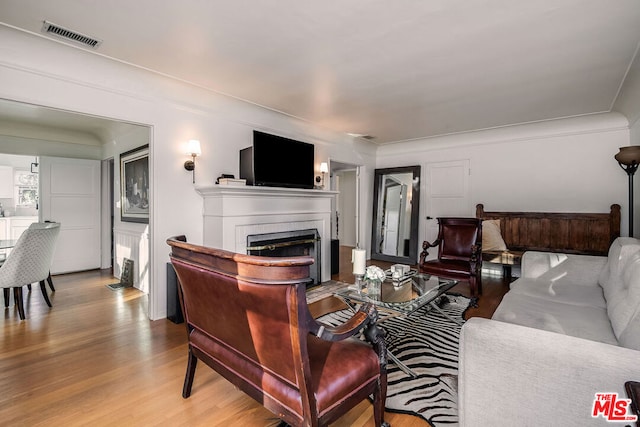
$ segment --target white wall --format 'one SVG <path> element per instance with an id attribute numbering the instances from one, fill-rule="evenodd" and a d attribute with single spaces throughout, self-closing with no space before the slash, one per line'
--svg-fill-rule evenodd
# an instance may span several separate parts
<path id="1" fill-rule="evenodd" d="M 340 217 L 338 234 L 339 234 L 340 245 L 356 247 L 356 231 L 355 227 L 356 207 L 356 199 L 354 196 L 356 193 L 356 174 L 355 170 L 343 170 L 333 173 L 338 177 L 339 187 L 339 213 Z"/>
<path id="2" fill-rule="evenodd" d="M 201 141 L 203 155 L 196 160 L 196 185 L 212 184 L 221 173 L 238 174 L 239 149 L 249 146 L 254 128 L 316 144 L 316 168 L 330 157 L 344 162 L 364 165 L 365 169 L 373 170 L 375 150 L 345 135 L 333 133 L 279 113 L 182 83 L 33 35 L 0 26 L 0 82 L 0 97 L 152 126 L 152 138 L 150 147 L 151 181 L 151 284 L 150 315 L 155 319 L 166 316 L 166 288 L 165 263 L 169 261 L 166 237 L 184 233 L 191 242 L 202 243 L 202 199 L 194 190 L 190 173 L 184 170 L 184 142 L 195 137 Z M 364 191 L 373 184 L 364 181 Z M 363 207 L 371 202 L 363 197 Z"/>
<path id="3" fill-rule="evenodd" d="M 622 206 L 622 236 L 628 233 L 627 178 L 614 159 L 619 147 L 629 145 L 629 132 L 627 119 L 618 112 L 504 128 L 387 145 L 377 150 L 377 167 L 407 166 L 420 163 L 423 173 L 420 209 L 419 240 L 425 240 L 425 214 L 429 202 L 424 173 L 427 163 L 469 159 L 471 167 L 471 210 L 467 215 L 475 217 L 475 205 L 482 202 L 487 210 L 507 211 L 588 212 L 608 212 L 611 204 L 617 203 Z"/>

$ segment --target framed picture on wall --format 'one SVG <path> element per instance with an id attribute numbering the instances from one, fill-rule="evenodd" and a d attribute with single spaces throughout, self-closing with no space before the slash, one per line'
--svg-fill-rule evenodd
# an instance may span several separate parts
<path id="1" fill-rule="evenodd" d="M 149 145 L 145 145 L 135 149 L 125 152 L 120 155 L 120 173 L 121 177 L 120 181 L 121 201 L 121 221 L 126 222 L 149 223 Z"/>

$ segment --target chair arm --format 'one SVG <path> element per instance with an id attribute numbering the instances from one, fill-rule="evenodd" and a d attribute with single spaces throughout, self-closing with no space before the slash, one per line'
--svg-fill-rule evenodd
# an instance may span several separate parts
<path id="1" fill-rule="evenodd" d="M 362 329 L 371 324 L 372 319 L 369 311 L 372 307 L 375 312 L 375 307 L 370 304 L 365 304 L 348 320 L 340 325 L 336 326 L 333 326 L 318 322 L 314 319 L 311 320 L 309 331 L 320 338 L 329 341 L 340 341 L 358 334 Z"/>
<path id="2" fill-rule="evenodd" d="M 419 264 L 423 264 L 425 261 L 428 255 L 428 248 L 435 247 L 439 246 L 441 241 L 440 239 L 436 239 L 433 243 L 429 243 L 429 242 L 425 240 L 422 245 L 423 250 L 420 254 L 419 259 Z"/>
<path id="3" fill-rule="evenodd" d="M 353 336 L 359 333 L 364 327 L 364 337 L 373 347 L 379 358 L 381 367 L 386 373 L 387 360 L 386 345 L 384 341 L 385 331 L 377 325 L 378 319 L 378 313 L 374 305 L 368 303 L 362 305 L 356 313 L 347 321 L 339 326 L 335 327 L 318 322 L 313 319 L 309 328 L 310 332 L 322 339 L 329 341 L 339 341 Z"/>

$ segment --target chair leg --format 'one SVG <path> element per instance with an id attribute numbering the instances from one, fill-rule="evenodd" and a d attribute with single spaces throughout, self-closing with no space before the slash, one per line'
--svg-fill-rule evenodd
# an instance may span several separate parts
<path id="1" fill-rule="evenodd" d="M 52 292 L 54 292 L 57 290 L 54 287 L 50 271 L 49 274 L 47 278 L 47 281 Z"/>
<path id="2" fill-rule="evenodd" d="M 391 426 L 386 422 L 384 420 L 384 413 L 386 397 L 386 385 L 387 387 L 386 374 L 384 378 L 380 378 L 378 382 L 377 386 L 373 394 L 374 426 L 387 427 Z"/>
<path id="3" fill-rule="evenodd" d="M 4 304 L 5 308 L 9 307 L 10 297 L 10 288 L 3 288 L 4 300 Z"/>
<path id="4" fill-rule="evenodd" d="M 52 305 L 47 293 L 46 287 L 45 280 L 42 280 L 39 282 L 41 291 L 45 300 L 45 301 L 49 307 L 52 307 Z"/>
<path id="5" fill-rule="evenodd" d="M 30 284 L 28 284 L 27 287 L 30 292 L 32 289 L 32 285 Z"/>
<path id="6" fill-rule="evenodd" d="M 190 396 L 194 377 L 197 363 L 198 359 L 192 352 L 191 348 L 189 348 L 188 362 L 186 374 L 184 383 L 182 396 L 186 399 Z"/>
<path id="7" fill-rule="evenodd" d="M 482 285 L 480 277 L 472 276 L 469 279 L 470 289 L 472 298 L 473 297 L 479 297 L 482 293 Z"/>
<path id="8" fill-rule="evenodd" d="M 23 297 L 23 293 L 22 286 L 18 286 L 20 287 L 14 287 L 14 303 L 17 305 L 19 314 L 21 320 L 25 320 L 25 315 Z"/>

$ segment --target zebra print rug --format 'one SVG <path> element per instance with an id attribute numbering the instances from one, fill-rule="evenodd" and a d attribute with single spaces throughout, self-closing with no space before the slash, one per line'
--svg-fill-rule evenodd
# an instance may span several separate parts
<path id="1" fill-rule="evenodd" d="M 393 317 L 381 323 L 386 332 L 385 340 L 389 350 L 415 373 L 416 377 L 410 377 L 389 360 L 388 366 L 388 388 L 386 404 L 387 410 L 419 416 L 434 426 L 453 426 L 458 424 L 457 399 L 458 340 L 461 327 L 432 308 L 426 305 L 408 317 Z M 442 297 L 441 304 L 442 311 L 452 318 L 462 318 L 471 301 L 467 297 L 449 294 Z M 328 324 L 337 325 L 350 318 L 353 313 L 349 310 L 341 310 L 321 317 L 317 319 Z"/>

